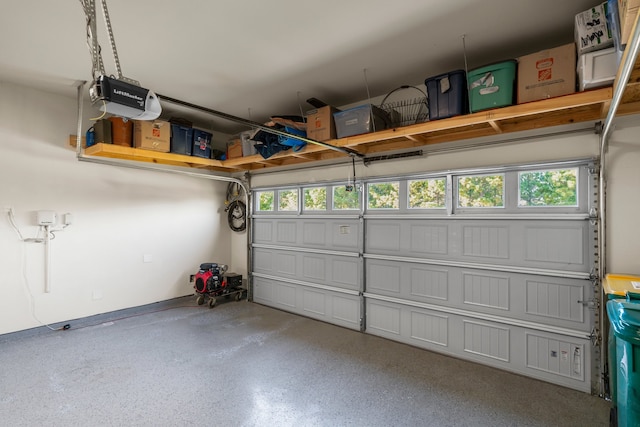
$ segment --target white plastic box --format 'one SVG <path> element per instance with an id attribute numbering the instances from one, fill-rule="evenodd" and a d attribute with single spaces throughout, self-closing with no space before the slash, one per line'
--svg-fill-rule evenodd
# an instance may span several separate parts
<path id="1" fill-rule="evenodd" d="M 582 91 L 589 89 L 597 88 L 612 85 L 615 79 L 620 57 L 614 47 L 587 53 L 581 55 L 578 60 L 577 70 L 579 82 L 579 90 Z"/>

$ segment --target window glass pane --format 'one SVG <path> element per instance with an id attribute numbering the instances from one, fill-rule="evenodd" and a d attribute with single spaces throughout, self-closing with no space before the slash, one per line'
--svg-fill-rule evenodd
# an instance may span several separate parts
<path id="1" fill-rule="evenodd" d="M 377 183 L 368 185 L 368 209 L 399 209 L 399 182 L 388 182 L 386 183 Z"/>
<path id="2" fill-rule="evenodd" d="M 304 210 L 326 210 L 326 187 L 316 187 L 312 188 L 304 188 Z"/>
<path id="3" fill-rule="evenodd" d="M 298 211 L 298 193 L 297 189 L 290 189 L 288 190 L 280 190 L 278 193 L 279 197 L 278 210 L 281 211 Z"/>
<path id="4" fill-rule="evenodd" d="M 577 181 L 578 169 L 572 169 L 552 170 L 521 172 L 519 174 L 519 193 L 518 206 L 522 207 L 541 206 L 577 206 Z"/>
<path id="5" fill-rule="evenodd" d="M 351 186 L 351 191 L 347 191 L 346 186 L 342 185 L 333 187 L 333 210 L 356 210 L 360 208 L 359 201 L 359 191 L 357 190 L 357 186 Z"/>
<path id="6" fill-rule="evenodd" d="M 471 208 L 496 207 L 504 207 L 504 174 L 498 174 L 496 175 L 488 175 L 474 176 L 458 177 L 458 207 Z"/>
<path id="7" fill-rule="evenodd" d="M 263 191 L 257 193 L 257 211 L 274 211 L 274 191 Z"/>
<path id="8" fill-rule="evenodd" d="M 418 208 L 422 209 L 437 208 L 445 208 L 446 178 L 438 178 L 436 179 L 418 180 L 408 181 L 409 201 L 409 208 Z"/>

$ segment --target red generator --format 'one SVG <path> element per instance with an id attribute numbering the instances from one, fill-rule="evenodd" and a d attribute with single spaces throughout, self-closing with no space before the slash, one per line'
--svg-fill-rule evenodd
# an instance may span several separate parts
<path id="1" fill-rule="evenodd" d="M 213 308 L 217 302 L 216 297 L 223 296 L 228 299 L 234 296 L 237 301 L 241 300 L 245 291 L 241 286 L 242 280 L 237 280 L 239 275 L 234 274 L 230 274 L 231 278 L 224 275 L 228 268 L 226 265 L 220 265 L 216 263 L 202 263 L 197 273 L 193 278 L 194 286 L 197 296 L 197 305 L 203 305 L 208 297 L 209 308 Z"/>

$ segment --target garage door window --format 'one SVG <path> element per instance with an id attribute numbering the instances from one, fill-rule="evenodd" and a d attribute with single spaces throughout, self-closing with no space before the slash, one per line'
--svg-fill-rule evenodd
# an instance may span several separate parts
<path id="1" fill-rule="evenodd" d="M 256 196 L 257 204 L 257 208 L 256 206 L 257 211 L 274 211 L 274 191 L 262 191 L 257 193 L 257 198 Z"/>
<path id="2" fill-rule="evenodd" d="M 493 175 L 479 175 L 458 177 L 457 182 L 457 200 L 458 198 L 457 206 L 461 208 L 501 208 L 505 206 L 504 197 L 504 174 L 497 174 Z"/>
<path id="3" fill-rule="evenodd" d="M 333 187 L 333 210 L 356 210 L 360 209 L 360 203 L 359 192 L 355 186 L 350 186 L 341 185 Z"/>
<path id="4" fill-rule="evenodd" d="M 446 192 L 446 178 L 438 178 L 436 179 L 412 180 L 408 181 L 409 205 L 409 209 L 424 209 L 445 208 Z"/>
<path id="5" fill-rule="evenodd" d="M 327 208 L 327 192 L 326 187 L 315 187 L 311 188 L 304 188 L 304 210 L 315 211 L 325 211 Z"/>
<path id="6" fill-rule="evenodd" d="M 298 189 L 286 189 L 278 191 L 278 211 L 298 211 Z"/>
<path id="7" fill-rule="evenodd" d="M 520 172 L 518 181 L 519 187 L 518 207 L 552 207 L 557 206 L 562 207 L 573 206 L 577 206 L 578 202 L 577 191 L 578 171 L 577 168 L 561 169 Z"/>
<path id="8" fill-rule="evenodd" d="M 373 183 L 368 185 L 368 209 L 399 209 L 399 182 L 395 182 Z"/>

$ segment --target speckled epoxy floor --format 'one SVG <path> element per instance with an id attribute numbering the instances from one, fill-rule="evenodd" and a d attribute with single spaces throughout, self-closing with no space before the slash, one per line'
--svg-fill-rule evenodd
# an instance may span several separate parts
<path id="1" fill-rule="evenodd" d="M 188 297 L 171 301 L 76 321 L 68 331 L 36 330 L 0 336 L 0 424 L 6 426 L 604 426 L 608 425 L 608 403 L 597 397 L 441 355 L 243 301 L 220 304 L 213 309 L 195 306 L 194 298 Z"/>

